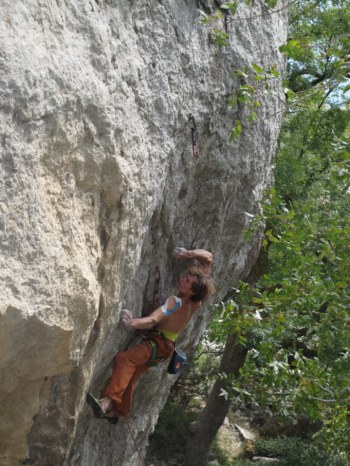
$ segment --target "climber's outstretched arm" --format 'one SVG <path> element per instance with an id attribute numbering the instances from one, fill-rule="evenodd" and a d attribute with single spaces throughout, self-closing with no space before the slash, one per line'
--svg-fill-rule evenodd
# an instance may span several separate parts
<path id="1" fill-rule="evenodd" d="M 164 313 L 161 308 L 158 308 L 148 316 L 140 318 L 134 318 L 131 312 L 125 309 L 123 309 L 121 314 L 121 318 L 124 324 L 128 327 L 135 329 L 148 329 L 154 327 L 158 323 L 164 318 Z"/>
<path id="2" fill-rule="evenodd" d="M 132 313 L 125 309 L 122 310 L 121 315 L 122 322 L 128 327 L 136 329 L 148 329 L 153 327 L 159 323 L 165 316 L 168 316 L 173 313 L 180 308 L 182 303 L 181 299 L 175 296 L 170 296 L 161 307 L 158 308 L 154 311 L 148 316 L 140 318 L 134 318 Z"/>
<path id="3" fill-rule="evenodd" d="M 184 248 L 180 247 L 176 247 L 173 252 L 174 256 L 178 259 L 194 259 L 198 261 L 201 267 L 205 273 L 209 273 L 212 263 L 213 258 L 212 254 L 208 251 L 201 249 L 188 250 Z"/>

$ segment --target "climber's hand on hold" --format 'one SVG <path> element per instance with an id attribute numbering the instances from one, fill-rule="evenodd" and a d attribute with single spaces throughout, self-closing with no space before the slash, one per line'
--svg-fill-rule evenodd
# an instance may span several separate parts
<path id="1" fill-rule="evenodd" d="M 173 251 L 173 254 L 175 258 L 180 259 L 188 259 L 189 257 L 189 251 L 184 248 L 180 247 L 176 247 Z"/>
<path id="2" fill-rule="evenodd" d="M 121 312 L 121 319 L 124 325 L 128 327 L 132 326 L 131 325 L 132 319 L 133 321 L 133 316 L 131 312 L 126 309 L 123 309 Z"/>

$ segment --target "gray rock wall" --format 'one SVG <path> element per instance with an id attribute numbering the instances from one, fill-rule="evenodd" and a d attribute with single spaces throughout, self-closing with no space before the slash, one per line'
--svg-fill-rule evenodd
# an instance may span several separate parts
<path id="1" fill-rule="evenodd" d="M 287 9 L 272 14 L 257 1 L 250 7 L 241 4 L 237 16 L 250 19 L 229 21 L 230 46 L 219 49 L 210 41 L 209 27 L 200 24 L 198 8 L 209 13 L 210 2 L 190 0 L 69 0 L 0 0 L 0 151 L 1 169 L 0 202 L 0 342 L 1 387 L 0 464 L 71 465 L 139 465 L 139 459 L 124 420 L 116 427 L 94 419 L 84 401 L 89 386 L 98 395 L 108 378 L 112 356 L 134 338 L 119 322 L 119 311 L 125 306 L 141 315 L 153 306 L 157 266 L 160 273 L 159 290 L 162 298 L 174 290 L 181 268 L 170 255 L 174 245 L 209 248 L 214 254 L 215 301 L 221 300 L 238 279 L 244 276 L 253 264 L 259 248 L 259 231 L 249 240 L 243 235 L 249 219 L 245 213 L 258 214 L 262 193 L 272 180 L 272 163 L 283 110 L 283 95 L 277 78 L 270 93 L 260 92 L 260 122 L 246 128 L 239 142 L 227 143 L 234 113 L 227 109 L 226 99 L 238 83 L 232 72 L 249 64 L 285 67 L 278 48 L 286 39 Z M 163 364 L 147 373 L 139 384 L 129 424 L 143 452 L 174 379 Z M 209 319 L 208 305 L 190 325 L 181 341 L 185 350 L 193 351 Z M 193 158 L 188 114 L 195 115 L 200 158 Z"/>

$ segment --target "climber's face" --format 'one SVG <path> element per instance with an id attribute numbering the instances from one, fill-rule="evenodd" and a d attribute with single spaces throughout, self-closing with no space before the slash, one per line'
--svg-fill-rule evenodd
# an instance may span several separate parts
<path id="1" fill-rule="evenodd" d="M 190 272 L 180 279 L 178 285 L 178 289 L 179 293 L 183 295 L 183 296 L 190 297 L 194 294 L 192 290 L 192 286 L 193 284 L 198 282 L 198 280 L 197 276 L 192 274 Z"/>

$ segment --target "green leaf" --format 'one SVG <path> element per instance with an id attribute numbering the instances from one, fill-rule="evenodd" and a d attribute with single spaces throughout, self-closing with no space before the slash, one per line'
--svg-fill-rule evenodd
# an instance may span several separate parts
<path id="1" fill-rule="evenodd" d="M 214 43 L 220 47 L 226 46 L 228 45 L 228 41 L 229 35 L 226 33 L 225 33 L 218 29 L 214 29 L 213 33 L 214 33 L 213 39 Z"/>
<path id="2" fill-rule="evenodd" d="M 273 8 L 276 6 L 277 2 L 277 0 L 264 0 L 264 2 L 268 7 Z"/>
<path id="3" fill-rule="evenodd" d="M 228 104 L 229 108 L 233 108 L 237 106 L 238 100 L 237 102 L 237 97 L 236 95 L 232 95 L 232 96 L 228 98 Z"/>
<path id="4" fill-rule="evenodd" d="M 238 6 L 236 2 L 228 2 L 220 5 L 220 9 L 227 10 L 229 10 L 232 15 L 234 15 L 236 13 Z"/>
<path id="5" fill-rule="evenodd" d="M 248 122 L 251 123 L 255 122 L 257 119 L 257 113 L 255 112 L 251 112 L 248 118 Z"/>
<path id="6" fill-rule="evenodd" d="M 250 65 L 252 66 L 253 70 L 257 73 L 261 74 L 263 72 L 263 68 L 262 68 L 259 66 L 255 64 Z"/>
<path id="7" fill-rule="evenodd" d="M 211 22 L 211 19 L 208 17 L 204 17 L 200 19 L 200 22 L 203 24 L 207 24 Z"/>
<path id="8" fill-rule="evenodd" d="M 275 65 L 271 67 L 269 71 L 274 77 L 279 77 L 280 75 L 280 74 L 276 66 L 277 65 Z"/>
<path id="9" fill-rule="evenodd" d="M 231 142 L 236 139 L 240 139 L 240 138 L 242 131 L 242 126 L 240 120 L 237 120 L 229 136 L 229 142 Z"/>
<path id="10" fill-rule="evenodd" d="M 301 43 L 297 40 L 290 40 L 285 44 L 281 46 L 280 46 L 279 50 L 286 55 L 291 58 L 295 58 L 301 53 L 302 49 Z"/>

